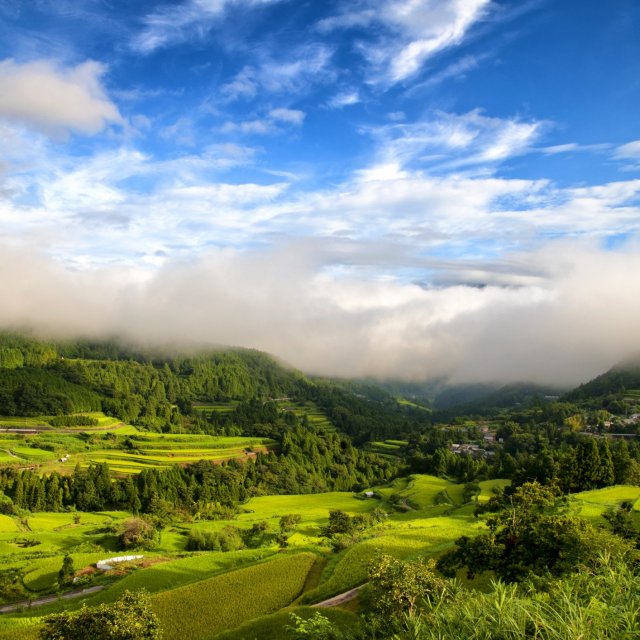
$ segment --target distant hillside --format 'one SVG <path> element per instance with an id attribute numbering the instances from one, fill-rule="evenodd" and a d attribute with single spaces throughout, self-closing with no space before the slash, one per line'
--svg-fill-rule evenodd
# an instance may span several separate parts
<path id="1" fill-rule="evenodd" d="M 459 389 L 455 387 L 439 396 L 434 403 L 439 412 L 441 418 L 446 415 L 461 415 L 470 414 L 489 415 L 504 410 L 530 406 L 534 402 L 549 402 L 559 397 L 564 391 L 557 388 L 529 383 L 516 383 L 497 388 L 486 385 L 466 385 Z M 465 400 L 471 396 L 472 400 Z"/>
<path id="2" fill-rule="evenodd" d="M 493 411 L 518 407 L 529 403 L 534 399 L 545 401 L 559 396 L 567 390 L 558 388 L 530 383 L 516 383 L 505 385 L 497 383 L 481 383 L 449 384 L 443 378 L 422 383 L 387 382 L 382 386 L 395 395 L 413 400 L 440 413 L 459 415 L 466 413 L 489 413 Z"/>
<path id="3" fill-rule="evenodd" d="M 193 404 L 229 403 L 231 412 L 229 420 L 235 424 L 258 425 L 267 419 L 269 400 L 291 398 L 299 403 L 312 402 L 323 411 L 335 428 L 353 437 L 356 442 L 388 438 L 422 430 L 430 419 L 420 408 L 398 402 L 386 391 L 379 386 L 311 378 L 265 354 L 254 350 L 234 349 L 188 352 L 143 348 L 115 341 L 44 341 L 13 333 L 0 333 L 0 415 L 15 416 L 61 415 L 96 410 L 143 428 L 156 431 L 170 431 L 191 428 L 208 431 L 219 425 L 210 424 L 216 414 L 210 414 L 207 422 L 193 412 Z"/>
<path id="4" fill-rule="evenodd" d="M 640 356 L 636 356 L 615 366 L 607 372 L 580 386 L 566 394 L 562 399 L 571 402 L 588 402 L 592 404 L 602 404 L 606 406 L 617 400 L 622 401 L 629 392 L 640 391 Z"/>
<path id="5" fill-rule="evenodd" d="M 457 384 L 446 388 L 436 395 L 433 402 L 434 408 L 438 410 L 447 409 L 458 406 L 475 402 L 488 397 L 499 390 L 500 386 L 495 384 L 483 383 L 475 384 Z"/>

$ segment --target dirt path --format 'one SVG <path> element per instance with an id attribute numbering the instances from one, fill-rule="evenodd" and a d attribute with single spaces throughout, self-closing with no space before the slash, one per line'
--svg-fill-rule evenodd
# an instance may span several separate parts
<path id="1" fill-rule="evenodd" d="M 313 607 L 319 608 L 334 607 L 350 601 L 354 599 L 358 594 L 359 590 L 365 585 L 360 585 L 360 586 L 321 602 L 311 605 Z"/>
<path id="2" fill-rule="evenodd" d="M 11 604 L 0 606 L 0 613 L 8 613 L 13 612 L 20 608 L 32 608 L 55 602 L 61 599 L 67 600 L 97 592 L 105 588 L 103 584 L 83 589 L 67 592 L 58 596 L 58 595 L 47 596 L 28 601 L 23 601 Z"/>

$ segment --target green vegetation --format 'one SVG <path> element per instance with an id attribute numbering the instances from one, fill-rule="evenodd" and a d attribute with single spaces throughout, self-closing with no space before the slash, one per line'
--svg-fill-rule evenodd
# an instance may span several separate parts
<path id="1" fill-rule="evenodd" d="M 316 558 L 310 552 L 277 558 L 262 564 L 238 570 L 188 586 L 179 588 L 154 597 L 153 608 L 157 614 L 167 640 L 182 638 L 192 640 L 208 638 L 217 632 L 233 627 L 253 618 L 277 611 L 292 602 L 301 592 L 308 574 Z M 230 593 L 237 594 L 234 598 L 229 598 Z"/>
<path id="2" fill-rule="evenodd" d="M 328 620 L 334 634 L 336 628 L 354 630 L 358 625 L 358 618 L 353 614 L 338 608 L 324 609 L 320 615 L 318 609 L 309 607 L 295 607 L 278 613 L 261 617 L 241 625 L 236 629 L 224 632 L 216 636 L 216 640 L 299 640 L 302 636 L 294 627 L 293 615 L 303 620 L 309 620 L 319 615 Z"/>
<path id="3" fill-rule="evenodd" d="M 90 609 L 83 608 L 80 612 L 56 614 L 44 617 L 44 628 L 41 633 L 41 640 L 158 640 L 161 636 L 157 618 L 151 609 L 149 598 L 142 591 L 135 594 L 126 592 L 121 599 L 110 605 L 103 605 Z"/>
<path id="4" fill-rule="evenodd" d="M 0 335 L 0 436 L 0 599 L 7 604 L 91 586 L 102 590 L 0 617 L 0 638 L 35 638 L 48 615 L 60 613 L 69 625 L 86 611 L 105 612 L 127 593 L 147 589 L 166 638 L 303 638 L 361 637 L 467 638 L 490 628 L 490 615 L 475 607 L 476 600 L 493 609 L 494 627 L 510 637 L 570 638 L 569 630 L 580 632 L 581 616 L 593 616 L 595 630 L 617 610 L 628 616 L 635 599 L 594 594 L 574 574 L 577 568 L 605 583 L 633 585 L 640 534 L 640 447 L 633 437 L 640 432 L 640 382 L 631 368 L 619 368 L 565 398 L 543 398 L 539 388 L 520 386 L 488 391 L 473 405 L 433 410 L 418 391 L 408 399 L 367 384 L 310 379 L 252 350 L 169 355 L 110 342 L 45 343 L 12 335 Z M 310 610 L 307 606 L 360 586 L 358 598 L 345 605 L 354 613 Z M 97 570 L 96 562 L 125 552 L 144 557 L 118 563 L 110 570 Z M 621 630 L 621 620 L 610 620 L 611 629 Z M 480 389 L 459 391 L 468 399 Z"/>

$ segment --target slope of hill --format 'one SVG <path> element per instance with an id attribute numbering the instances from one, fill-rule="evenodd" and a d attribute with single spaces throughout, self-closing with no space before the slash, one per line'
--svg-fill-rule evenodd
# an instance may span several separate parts
<path id="1" fill-rule="evenodd" d="M 107 341 L 46 342 L 16 334 L 0 333 L 0 415 L 13 416 L 55 415 L 99 411 L 141 428 L 156 431 L 182 431 L 187 428 L 219 434 L 227 422 L 244 427 L 272 422 L 276 413 L 288 412 L 316 416 L 330 429 L 336 429 L 353 437 L 359 443 L 421 430 L 429 423 L 429 414 L 419 407 L 399 402 L 382 388 L 345 381 L 313 379 L 265 354 L 254 350 L 238 349 L 192 352 L 143 348 Z"/>
<path id="2" fill-rule="evenodd" d="M 628 394 L 640 389 L 640 357 L 635 357 L 620 363 L 609 370 L 566 394 L 563 399 L 570 402 L 602 401 L 615 398 L 622 399 Z"/>

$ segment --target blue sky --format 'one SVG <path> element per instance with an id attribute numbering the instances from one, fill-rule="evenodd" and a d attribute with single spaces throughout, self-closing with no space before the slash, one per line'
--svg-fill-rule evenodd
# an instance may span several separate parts
<path id="1" fill-rule="evenodd" d="M 640 5 L 633 0 L 494 1 L 486 0 L 188 0 L 171 2 L 87 0 L 6 0 L 0 6 L 0 243 L 4 298 L 20 298 L 0 313 L 3 324 L 34 323 L 51 331 L 126 332 L 152 340 L 188 338 L 267 349 L 308 370 L 331 374 L 424 377 L 449 374 L 460 379 L 553 378 L 560 381 L 578 381 L 636 346 L 633 329 L 640 317 L 632 292 L 640 292 L 638 238 L 640 223 Z"/>

